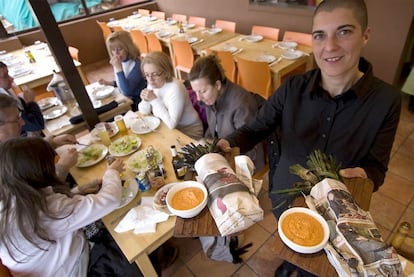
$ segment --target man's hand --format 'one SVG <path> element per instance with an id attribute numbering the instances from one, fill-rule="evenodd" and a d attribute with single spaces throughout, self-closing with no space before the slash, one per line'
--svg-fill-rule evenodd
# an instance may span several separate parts
<path id="1" fill-rule="evenodd" d="M 69 171 L 70 168 L 76 165 L 78 157 L 78 153 L 76 150 L 76 148 L 72 148 L 67 151 L 61 154 L 57 163 L 57 165 L 61 166 L 64 170 Z"/>
<path id="2" fill-rule="evenodd" d="M 69 134 L 64 134 L 57 136 L 52 139 L 53 144 L 57 147 L 62 145 L 69 144 L 76 144 L 77 142 L 76 138 L 73 135 Z"/>
<path id="3" fill-rule="evenodd" d="M 357 177 L 362 178 L 368 178 L 368 177 L 364 169 L 360 167 L 354 167 L 356 168 L 351 168 L 341 169 L 339 172 L 340 175 L 345 178 L 353 178 Z"/>
<path id="4" fill-rule="evenodd" d="M 217 143 L 217 145 L 222 151 L 227 152 L 231 152 L 231 148 L 230 144 L 227 140 L 223 139 L 220 139 Z"/>

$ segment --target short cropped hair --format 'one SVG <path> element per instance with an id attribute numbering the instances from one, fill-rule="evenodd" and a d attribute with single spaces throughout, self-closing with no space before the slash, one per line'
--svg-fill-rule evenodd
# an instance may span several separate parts
<path id="1" fill-rule="evenodd" d="M 313 19 L 320 11 L 331 11 L 337 8 L 344 8 L 352 10 L 355 17 L 360 24 L 363 32 L 367 29 L 368 25 L 368 14 L 366 5 L 364 0 L 323 0 L 317 7 L 314 12 Z"/>
<path id="2" fill-rule="evenodd" d="M 189 80 L 192 81 L 200 78 L 204 78 L 208 79 L 209 83 L 213 86 L 218 79 L 223 83 L 226 79 L 223 68 L 218 57 L 214 53 L 204 57 L 198 58 L 191 69 L 189 76 Z"/>

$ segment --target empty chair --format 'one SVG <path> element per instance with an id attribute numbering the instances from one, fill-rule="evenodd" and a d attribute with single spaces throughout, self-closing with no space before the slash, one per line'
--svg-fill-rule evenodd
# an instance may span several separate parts
<path id="1" fill-rule="evenodd" d="M 132 39 L 134 43 L 138 48 L 141 54 L 141 56 L 144 56 L 147 52 L 148 54 L 148 47 L 147 40 L 143 32 L 137 29 L 132 29 L 134 30 L 130 30 L 130 34 Z"/>
<path id="2" fill-rule="evenodd" d="M 145 35 L 147 42 L 148 48 L 148 52 L 159 51 L 163 51 L 161 43 L 157 37 L 154 33 L 149 33 Z"/>
<path id="3" fill-rule="evenodd" d="M 144 16 L 149 16 L 150 14 L 150 10 L 146 9 L 138 9 L 138 13 Z"/>
<path id="4" fill-rule="evenodd" d="M 263 62 L 247 60 L 237 57 L 238 80 L 238 84 L 243 87 L 247 90 L 256 93 L 260 95 L 266 99 L 270 96 L 272 89 L 272 81 L 271 72 L 269 66 L 267 62 Z"/>
<path id="5" fill-rule="evenodd" d="M 178 22 L 185 22 L 187 21 L 187 17 L 186 15 L 178 14 L 172 14 L 172 19 L 177 21 Z"/>
<path id="6" fill-rule="evenodd" d="M 73 60 L 79 61 L 79 49 L 71 46 L 68 46 L 68 50 Z"/>
<path id="7" fill-rule="evenodd" d="M 279 29 L 277 28 L 264 26 L 254 25 L 252 27 L 252 34 L 256 34 L 261 35 L 265 38 L 273 40 L 278 41 L 279 31 Z"/>
<path id="8" fill-rule="evenodd" d="M 190 44 L 189 44 L 187 40 L 177 40 L 171 39 L 171 45 L 173 54 L 173 58 L 174 66 L 176 70 L 176 77 L 182 80 L 181 72 L 183 71 L 184 72 L 189 73 L 194 63 L 194 56 L 193 51 Z"/>
<path id="9" fill-rule="evenodd" d="M 105 42 L 106 40 L 106 39 L 112 32 L 110 28 L 109 28 L 105 22 L 103 22 L 96 20 L 98 21 L 96 21 L 98 25 L 101 29 L 103 36 Z"/>
<path id="10" fill-rule="evenodd" d="M 236 28 L 236 23 L 231 21 L 221 20 L 216 20 L 215 22 L 215 26 L 229 32 L 235 32 Z"/>
<path id="11" fill-rule="evenodd" d="M 157 11 L 152 11 L 151 15 L 158 18 L 159 19 L 165 20 L 165 12 Z"/>
<path id="12" fill-rule="evenodd" d="M 285 31 L 283 37 L 283 41 L 294 41 L 300 44 L 302 44 L 311 47 L 312 45 L 312 35 L 307 33 L 294 32 L 290 31 Z"/>
<path id="13" fill-rule="evenodd" d="M 216 50 L 207 49 L 207 54 L 213 53 L 217 56 L 224 70 L 224 72 L 227 78 L 231 81 L 235 83 L 236 81 L 236 65 L 232 54 L 230 51 L 226 51 Z"/>
<path id="14" fill-rule="evenodd" d="M 193 24 L 200 27 L 205 27 L 206 25 L 206 18 L 203 17 L 189 16 L 188 23 Z"/>

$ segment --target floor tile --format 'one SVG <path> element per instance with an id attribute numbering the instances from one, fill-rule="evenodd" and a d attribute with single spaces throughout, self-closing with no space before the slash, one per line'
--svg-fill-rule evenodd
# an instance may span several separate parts
<path id="1" fill-rule="evenodd" d="M 414 159 L 414 132 L 410 134 L 402 144 L 398 150 L 398 153 L 400 153 L 408 158 Z"/>
<path id="2" fill-rule="evenodd" d="M 188 268 L 198 277 L 224 276 L 231 276 L 237 269 L 241 268 L 242 264 L 235 264 L 227 262 L 215 261 L 208 258 L 203 252 L 201 251 L 195 255 L 187 264 Z"/>
<path id="3" fill-rule="evenodd" d="M 398 221 L 405 209 L 405 206 L 398 202 L 386 196 L 380 192 L 377 192 L 373 194 L 371 201 L 370 212 L 373 218 L 375 223 L 379 224 L 388 230 L 392 230 Z"/>
<path id="4" fill-rule="evenodd" d="M 200 242 L 198 238 L 173 238 L 172 240 L 171 238 L 171 243 L 176 247 L 178 248 L 179 254 L 179 259 L 183 261 L 185 263 L 189 261 L 196 253 L 202 250 Z"/>
<path id="5" fill-rule="evenodd" d="M 413 171 L 414 158 L 409 158 L 403 154 L 399 150 L 391 159 L 390 163 L 389 164 L 389 171 L 406 179 L 412 182 L 414 182 L 414 169 Z"/>
<path id="6" fill-rule="evenodd" d="M 410 203 L 414 196 L 414 182 L 408 180 L 402 177 L 391 172 L 387 172 L 384 183 L 379 189 L 380 193 L 389 197 L 393 199 L 402 204 L 407 205 Z"/>
<path id="7" fill-rule="evenodd" d="M 245 261 L 249 259 L 263 244 L 270 235 L 271 234 L 258 224 L 253 225 L 253 226 L 242 232 L 244 236 L 244 241 L 241 246 L 243 246 L 249 243 L 253 244 L 246 253 L 242 255 L 243 260 Z"/>
<path id="8" fill-rule="evenodd" d="M 162 272 L 162 277 L 195 277 L 196 275 L 189 270 L 187 266 L 183 265 L 182 266 L 177 269 L 177 270 L 170 274 Z"/>
<path id="9" fill-rule="evenodd" d="M 252 270 L 249 266 L 245 265 L 244 265 L 231 276 L 233 277 L 257 277 L 261 275 L 258 275 L 253 271 Z"/>
<path id="10" fill-rule="evenodd" d="M 277 221 L 271 210 L 272 206 L 271 202 L 268 196 L 268 192 L 266 191 L 259 196 L 260 205 L 264 211 L 264 219 L 261 221 L 257 223 L 269 232 L 270 234 L 274 233 L 277 229 Z"/>
<path id="11" fill-rule="evenodd" d="M 389 243 L 390 237 L 392 233 L 391 230 L 386 229 L 386 228 L 379 224 L 377 222 L 376 225 L 380 233 L 383 240 Z"/>

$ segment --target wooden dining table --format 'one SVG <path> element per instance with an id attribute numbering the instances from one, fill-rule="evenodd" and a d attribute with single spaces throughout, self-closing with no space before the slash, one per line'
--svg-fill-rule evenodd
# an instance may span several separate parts
<path id="1" fill-rule="evenodd" d="M 240 57 L 249 60 L 257 60 L 263 57 L 267 57 L 272 56 L 275 61 L 279 58 L 282 57 L 279 62 L 270 62 L 269 64 L 272 75 L 273 89 L 277 89 L 279 87 L 286 77 L 292 75 L 300 69 L 303 71 L 313 68 L 313 53 L 311 47 L 299 44 L 296 49 L 304 53 L 302 56 L 295 59 L 289 59 L 283 58 L 283 53 L 290 50 L 285 50 L 278 47 L 278 42 L 276 41 L 265 38 L 255 42 L 251 42 L 245 39 L 246 35 L 238 35 L 230 39 L 214 45 L 210 47 L 211 50 L 226 51 L 230 49 L 237 49 L 234 53 L 234 58 L 237 64 L 237 58 Z"/>
<path id="2" fill-rule="evenodd" d="M 152 252 L 173 236 L 173 232 L 176 220 L 176 216 L 170 216 L 168 220 L 157 224 L 156 233 L 136 234 L 131 231 L 120 233 L 115 232 L 114 229 L 126 213 L 132 208 L 136 206 L 142 196 L 151 196 L 155 194 L 156 190 L 152 189 L 144 193 L 140 192 L 129 204 L 119 209 L 115 210 L 101 219 L 127 259 L 131 263 L 135 262 L 145 277 L 157 276 L 156 272 L 148 256 Z M 159 127 L 154 131 L 146 134 L 138 135 L 142 143 L 139 150 L 152 146 L 162 154 L 163 158 L 163 163 L 166 173 L 165 184 L 177 182 L 173 169 L 171 161 L 171 157 L 170 146 L 177 144 L 177 139 L 182 143 L 186 144 L 192 142 L 193 140 L 178 130 L 174 129 L 168 129 L 162 122 Z M 99 163 L 93 166 L 85 168 L 72 168 L 70 172 L 79 185 L 81 186 L 103 176 L 107 166 L 105 159 Z M 124 179 L 135 178 L 135 173 L 127 168 L 122 174 Z M 83 143 L 89 143 L 92 139 L 89 134 L 78 139 Z M 122 135 L 118 134 L 112 140 L 117 139 Z M 126 162 L 130 156 L 122 157 Z"/>

